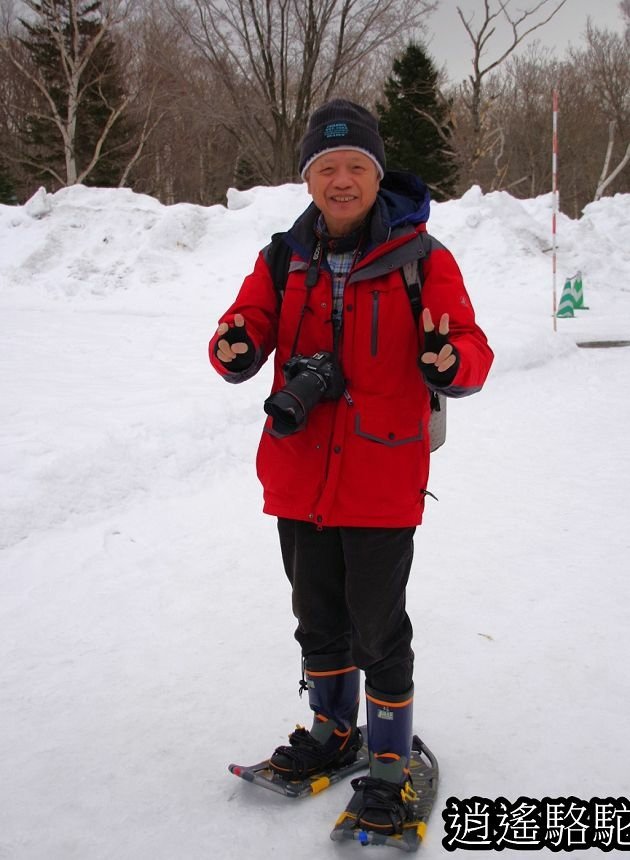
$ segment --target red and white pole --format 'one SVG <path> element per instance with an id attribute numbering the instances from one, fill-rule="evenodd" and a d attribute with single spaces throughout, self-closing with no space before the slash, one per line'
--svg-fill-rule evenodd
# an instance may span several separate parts
<path id="1" fill-rule="evenodd" d="M 558 147 L 557 121 L 558 117 L 558 90 L 553 90 L 553 124 L 552 147 L 552 256 L 553 288 L 552 305 L 553 327 L 554 333 L 557 329 L 556 315 L 557 309 L 557 227 L 558 199 L 557 165 Z"/>

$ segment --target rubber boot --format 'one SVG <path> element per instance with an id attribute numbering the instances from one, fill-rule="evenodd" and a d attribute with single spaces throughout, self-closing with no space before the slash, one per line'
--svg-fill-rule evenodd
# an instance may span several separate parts
<path id="1" fill-rule="evenodd" d="M 414 795 L 409 773 L 413 732 L 413 687 L 401 695 L 384 694 L 366 686 L 366 697 L 368 728 L 368 742 L 370 766 L 369 775 L 352 781 L 353 789 L 363 791 L 362 806 L 357 817 L 357 825 L 363 829 L 376 831 L 386 835 L 401 833 L 406 816 L 406 799 Z"/>
<path id="2" fill-rule="evenodd" d="M 271 769 L 285 778 L 291 780 L 303 779 L 326 768 L 336 768 L 354 761 L 358 750 L 361 746 L 361 739 L 356 727 L 360 688 L 360 672 L 351 662 L 349 655 L 310 655 L 304 662 L 304 673 L 310 708 L 314 713 L 313 724 L 310 731 L 298 726 L 289 737 L 289 745 L 278 747 L 269 760 Z"/>

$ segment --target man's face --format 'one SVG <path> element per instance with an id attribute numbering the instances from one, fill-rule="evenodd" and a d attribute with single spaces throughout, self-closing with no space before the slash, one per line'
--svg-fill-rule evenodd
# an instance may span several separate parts
<path id="1" fill-rule="evenodd" d="M 374 204 L 379 187 L 378 169 L 372 159 L 360 152 L 349 150 L 337 149 L 323 154 L 312 163 L 306 174 L 307 188 L 315 204 L 322 211 L 330 236 L 346 236 L 360 225 Z"/>

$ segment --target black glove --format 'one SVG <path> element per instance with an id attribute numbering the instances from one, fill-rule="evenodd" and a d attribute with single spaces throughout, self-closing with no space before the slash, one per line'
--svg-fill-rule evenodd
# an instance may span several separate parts
<path id="1" fill-rule="evenodd" d="M 444 371 L 440 371 L 435 363 L 426 363 L 420 358 L 418 362 L 420 368 L 425 378 L 432 386 L 443 387 L 449 386 L 453 381 L 459 368 L 460 358 L 457 350 L 449 340 L 448 335 L 440 334 L 437 329 L 424 332 L 425 343 L 423 355 L 427 353 L 433 353 L 439 356 L 440 352 L 445 346 L 449 345 L 452 351 L 451 353 L 455 358 L 454 364 Z"/>
<path id="2" fill-rule="evenodd" d="M 231 371 L 237 373 L 246 370 L 254 362 L 255 348 L 253 342 L 247 333 L 245 325 L 239 326 L 233 325 L 226 332 L 220 335 L 215 346 L 214 353 L 222 364 Z M 238 354 L 229 361 L 223 360 L 219 354 L 219 343 L 224 340 L 231 346 L 236 343 L 245 343 L 248 348 L 246 352 Z"/>

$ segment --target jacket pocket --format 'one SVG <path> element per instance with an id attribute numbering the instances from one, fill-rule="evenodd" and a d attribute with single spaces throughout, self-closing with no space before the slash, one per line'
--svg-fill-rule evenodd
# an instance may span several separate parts
<path id="1" fill-rule="evenodd" d="M 367 440 L 391 447 L 396 447 L 407 444 L 419 442 L 423 440 L 423 435 L 422 422 L 420 421 L 416 424 L 409 425 L 401 432 L 396 432 L 392 429 L 388 429 L 388 425 L 382 421 L 368 422 L 362 421 L 360 413 L 355 413 L 354 430 L 356 435 Z"/>

